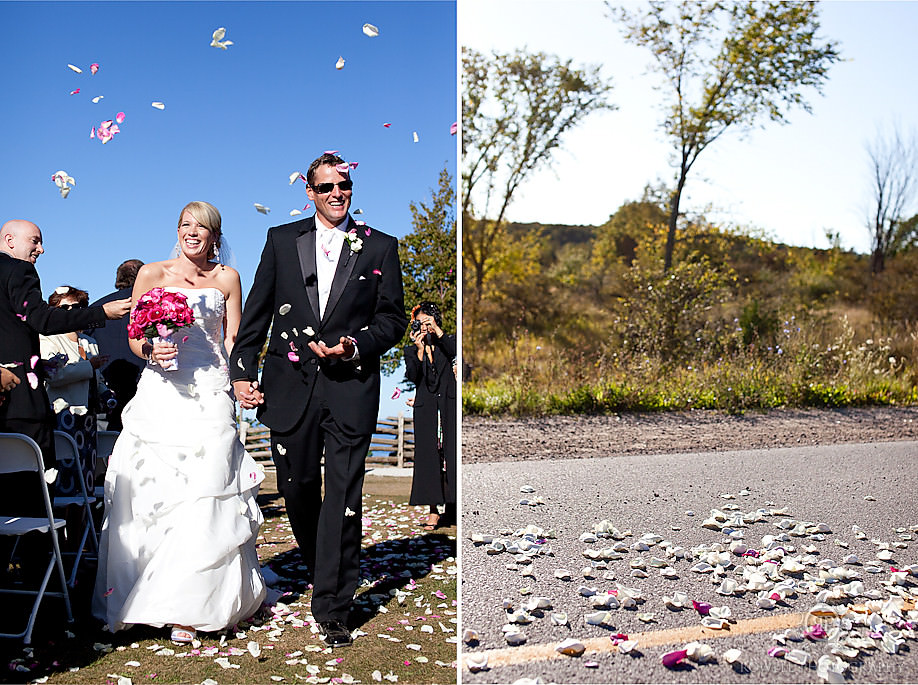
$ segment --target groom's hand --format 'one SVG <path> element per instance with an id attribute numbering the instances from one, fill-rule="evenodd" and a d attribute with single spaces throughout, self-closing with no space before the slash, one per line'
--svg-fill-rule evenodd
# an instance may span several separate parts
<path id="1" fill-rule="evenodd" d="M 323 340 L 316 344 L 313 340 L 309 343 L 309 347 L 319 358 L 351 360 L 354 356 L 355 350 L 354 341 L 347 337 L 341 336 L 338 344 L 329 348 Z"/>
<path id="2" fill-rule="evenodd" d="M 264 402 L 264 395 L 258 388 L 258 381 L 238 380 L 233 382 L 234 394 L 244 409 L 253 409 Z"/>

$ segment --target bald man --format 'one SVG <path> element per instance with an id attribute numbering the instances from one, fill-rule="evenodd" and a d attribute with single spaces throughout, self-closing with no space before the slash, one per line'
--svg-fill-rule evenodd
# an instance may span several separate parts
<path id="1" fill-rule="evenodd" d="M 41 230 L 34 223 L 23 220 L 11 220 L 0 226 L 0 364 L 17 376 L 19 382 L 4 384 L 6 399 L 0 406 L 0 432 L 23 433 L 34 439 L 42 450 L 45 468 L 53 466 L 55 461 L 53 433 L 54 417 L 44 385 L 38 334 L 55 334 L 79 330 L 103 323 L 107 319 L 118 319 L 130 310 L 130 299 L 117 300 L 98 307 L 68 310 L 49 306 L 43 299 L 39 277 L 34 264 L 43 251 Z M 35 477 L 22 479 L 23 486 L 12 489 L 5 480 L 6 492 L 23 495 L 14 505 L 7 497 L 3 503 L 3 514 L 42 515 L 45 510 L 33 481 Z M 14 479 L 22 476 L 7 476 Z"/>

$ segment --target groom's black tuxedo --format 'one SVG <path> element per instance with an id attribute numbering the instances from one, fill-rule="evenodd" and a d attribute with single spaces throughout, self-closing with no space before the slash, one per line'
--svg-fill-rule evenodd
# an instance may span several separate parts
<path id="1" fill-rule="evenodd" d="M 380 356 L 400 340 L 407 326 L 396 238 L 348 219 L 347 231 L 355 231 L 363 246 L 355 252 L 347 240 L 343 244 L 323 317 L 319 317 L 315 217 L 270 229 L 243 315 L 230 363 L 232 380 L 256 380 L 259 354 L 271 327 L 260 385 L 265 401 L 259 408 L 257 417 L 271 429 L 273 457 L 278 470 L 278 482 L 302 555 L 316 578 L 311 610 L 318 621 L 333 619 L 345 621 L 358 580 L 361 522 L 360 510 L 364 463 L 378 414 Z M 343 335 L 355 339 L 359 358 L 355 361 L 321 360 L 307 347 L 310 340 L 336 346 Z M 325 451 L 325 501 L 321 502 L 319 460 Z"/>

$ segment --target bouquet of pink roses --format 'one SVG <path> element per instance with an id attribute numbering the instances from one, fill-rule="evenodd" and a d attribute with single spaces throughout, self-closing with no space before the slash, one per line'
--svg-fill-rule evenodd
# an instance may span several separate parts
<path id="1" fill-rule="evenodd" d="M 194 320 L 193 310 L 187 305 L 187 297 L 179 292 L 173 292 L 157 287 L 141 295 L 130 315 L 130 320 L 127 328 L 129 337 L 136 339 L 150 338 L 152 342 L 161 341 L 172 342 L 171 336 L 178 328 L 192 324 Z M 174 359 L 163 367 L 170 370 L 177 368 L 176 360 Z"/>

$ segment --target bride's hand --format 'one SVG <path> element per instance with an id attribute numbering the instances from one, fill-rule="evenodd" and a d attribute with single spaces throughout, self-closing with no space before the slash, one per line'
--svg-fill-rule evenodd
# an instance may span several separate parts
<path id="1" fill-rule="evenodd" d="M 163 342 L 155 342 L 151 352 L 151 361 L 162 365 L 177 357 L 177 345 L 173 343 Z"/>

